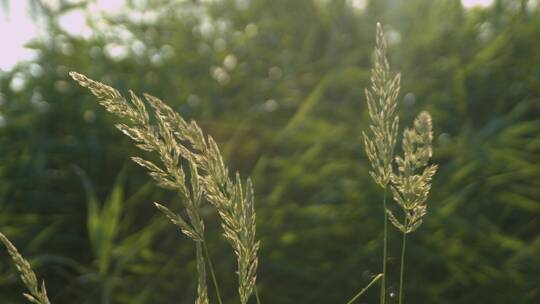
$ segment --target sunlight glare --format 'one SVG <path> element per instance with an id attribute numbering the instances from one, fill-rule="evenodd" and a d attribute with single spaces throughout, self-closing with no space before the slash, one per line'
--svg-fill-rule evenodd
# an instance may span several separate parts
<path id="1" fill-rule="evenodd" d="M 485 7 L 490 6 L 493 2 L 493 0 L 462 0 L 462 3 L 465 8 L 480 7 Z"/>

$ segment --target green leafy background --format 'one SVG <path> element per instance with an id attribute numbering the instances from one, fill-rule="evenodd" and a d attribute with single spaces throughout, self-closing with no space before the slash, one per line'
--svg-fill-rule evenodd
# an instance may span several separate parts
<path id="1" fill-rule="evenodd" d="M 37 58 L 0 75 L 0 228 L 19 248 L 46 282 L 52 303 L 193 303 L 196 296 L 194 246 L 150 204 L 157 200 L 179 211 L 180 205 L 176 194 L 158 189 L 142 170 L 128 159 L 138 151 L 113 125 L 114 118 L 99 107 L 92 96 L 69 79 L 67 71 L 76 70 L 125 91 L 129 88 L 161 97 L 188 119 L 194 119 L 217 140 L 230 168 L 254 179 L 258 217 L 258 235 L 262 242 L 258 283 L 262 303 L 344 303 L 381 271 L 382 193 L 368 175 L 369 166 L 359 136 L 369 123 L 363 90 L 368 84 L 376 21 L 384 23 L 392 68 L 403 73 L 399 108 L 403 128 L 422 109 L 432 112 L 435 136 L 434 161 L 440 165 L 428 203 L 428 215 L 422 227 L 409 238 L 406 273 L 406 303 L 496 303 L 540 303 L 540 4 L 534 0 L 497 0 L 488 8 L 464 9 L 459 0 L 366 0 L 364 9 L 352 6 L 363 1 L 300 0 L 128 1 L 121 13 L 90 17 L 92 36 L 75 36 L 59 24 L 64 15 L 87 8 L 93 1 L 59 1 L 58 8 L 34 0 L 35 13 L 47 33 L 27 45 L 37 51 Z M 207 205 L 202 211 L 207 222 L 209 246 L 226 303 L 237 303 L 234 256 L 221 234 L 216 212 Z M 23 288 L 4 250 L 0 254 L 0 303 L 23 303 Z M 389 303 L 396 303 L 400 232 L 390 230 Z M 357 303 L 377 303 L 378 288 L 374 287 Z"/>

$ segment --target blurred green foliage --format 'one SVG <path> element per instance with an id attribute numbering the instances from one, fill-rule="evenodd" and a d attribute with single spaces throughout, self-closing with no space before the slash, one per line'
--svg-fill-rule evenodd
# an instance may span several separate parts
<path id="1" fill-rule="evenodd" d="M 30 43 L 39 57 L 0 75 L 0 228 L 31 261 L 40 277 L 46 278 L 52 303 L 192 303 L 195 297 L 194 248 L 152 208 L 154 199 L 180 207 L 175 194 L 157 189 L 143 171 L 128 160 L 136 148 L 112 126 L 114 120 L 95 103 L 92 96 L 68 79 L 67 71 L 77 70 L 125 91 L 129 88 L 161 97 L 186 117 L 194 119 L 219 142 L 231 168 L 254 179 L 258 214 L 258 235 L 262 241 L 258 286 L 263 303 L 344 303 L 380 270 L 382 219 L 381 194 L 367 173 L 369 168 L 359 137 L 368 124 L 363 89 L 369 82 L 369 71 L 376 21 L 381 21 L 387 30 L 392 68 L 403 73 L 400 115 L 406 125 L 421 108 L 431 111 L 435 125 L 434 161 L 440 164 L 431 195 L 426 223 L 409 241 L 406 299 L 412 303 L 540 303 L 540 6 L 537 1 L 495 0 L 491 8 L 464 10 L 459 0 L 373 0 L 358 8 L 363 1 L 283 0 L 232 0 L 198 1 L 149 0 L 128 2 L 122 13 L 95 16 L 86 11 L 93 35 L 82 37 L 59 25 L 64 15 L 87 8 L 86 2 L 64 1 L 55 9 L 40 1 L 33 1 L 48 34 Z M 218 217 L 210 208 L 203 210 L 208 223 L 209 246 L 226 303 L 236 303 L 234 259 L 220 233 Z M 5 254 L 0 255 L 0 303 L 22 303 L 22 288 Z M 399 233 L 392 229 L 389 268 L 397 269 Z M 397 271 L 389 278 L 390 304 L 395 300 Z M 357 303 L 376 303 L 376 287 Z"/>

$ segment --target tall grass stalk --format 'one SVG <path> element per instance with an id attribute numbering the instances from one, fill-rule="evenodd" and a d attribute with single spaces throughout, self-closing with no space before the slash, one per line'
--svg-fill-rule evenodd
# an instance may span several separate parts
<path id="1" fill-rule="evenodd" d="M 363 131 L 364 146 L 372 168 L 370 174 L 377 184 L 384 190 L 383 199 L 383 215 L 384 219 L 383 236 L 383 244 L 382 277 L 380 295 L 380 303 L 384 304 L 386 296 L 387 262 L 388 217 L 386 212 L 387 208 L 386 200 L 388 187 L 393 170 L 392 165 L 394 154 L 394 148 L 396 144 L 399 120 L 397 113 L 397 99 L 400 87 L 400 74 L 398 73 L 392 77 L 389 64 L 386 56 L 387 48 L 382 25 L 377 22 L 376 39 L 376 44 L 374 52 L 374 56 L 371 79 L 371 87 L 365 91 L 369 115 L 371 122 L 369 135 Z"/>
<path id="2" fill-rule="evenodd" d="M 401 209 L 404 214 L 404 218 L 403 222 L 398 221 L 391 210 L 387 209 L 388 216 L 393 225 L 401 231 L 403 235 L 400 268 L 400 279 L 399 304 L 403 303 L 405 258 L 407 234 L 411 233 L 418 229 L 422 223 L 427 211 L 427 206 L 426 202 L 431 188 L 432 177 L 436 173 L 437 165 L 427 165 L 432 155 L 432 122 L 430 114 L 424 111 L 416 117 L 412 128 L 406 128 L 403 133 L 402 146 L 403 156 L 396 156 L 397 172 L 392 174 L 391 181 L 391 187 L 393 198 Z"/>
<path id="3" fill-rule="evenodd" d="M 160 187 L 177 191 L 180 195 L 187 219 L 156 202 L 156 207 L 187 236 L 198 244 L 204 242 L 204 224 L 199 212 L 204 197 L 217 211 L 220 217 L 224 236 L 232 247 L 237 259 L 238 291 L 241 304 L 246 304 L 254 291 L 258 262 L 257 254 L 260 242 L 256 239 L 256 218 L 253 185 L 250 179 L 243 183 L 238 172 L 231 179 L 217 144 L 211 136 L 205 136 L 195 121 L 187 122 L 180 115 L 158 98 L 144 93 L 144 100 L 130 91 L 130 100 L 126 99 L 114 88 L 72 71 L 69 75 L 82 86 L 88 88 L 106 110 L 126 121 L 115 126 L 133 140 L 140 149 L 158 154 L 159 164 L 139 157 L 132 157 L 135 162 L 148 170 L 150 175 Z M 202 254 L 198 254 L 199 287 L 197 303 L 208 303 L 205 275 L 205 265 L 210 264 L 209 254 L 205 264 Z M 218 289 L 215 275 L 211 275 L 217 291 Z M 152 112 L 146 111 L 147 104 L 152 108 Z"/>
<path id="4" fill-rule="evenodd" d="M 421 112 L 415 120 L 413 128 L 404 129 L 402 143 L 403 156 L 395 156 L 394 152 L 397 139 L 399 119 L 397 112 L 397 103 L 400 87 L 400 74 L 390 76 L 390 68 L 386 55 L 387 47 L 382 26 L 377 22 L 376 41 L 370 88 L 365 90 L 369 116 L 371 121 L 369 135 L 363 131 L 364 144 L 367 156 L 371 164 L 370 174 L 377 184 L 384 189 L 383 200 L 384 216 L 383 239 L 383 265 L 381 286 L 380 303 L 385 304 L 386 296 L 388 237 L 388 220 L 403 233 L 402 250 L 400 268 L 400 279 L 399 304 L 403 302 L 404 275 L 406 244 L 406 234 L 413 232 L 420 226 L 426 213 L 426 202 L 431 186 L 431 180 L 437 169 L 437 165 L 427 165 L 432 155 L 432 127 L 431 116 L 426 112 Z M 404 222 L 398 221 L 387 204 L 387 194 L 389 188 L 393 199 L 398 205 L 404 214 Z M 394 160 L 397 168 L 397 172 L 394 169 Z"/>

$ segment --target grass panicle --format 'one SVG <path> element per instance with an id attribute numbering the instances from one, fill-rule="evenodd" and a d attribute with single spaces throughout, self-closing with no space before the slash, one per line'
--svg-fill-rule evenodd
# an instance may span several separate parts
<path id="1" fill-rule="evenodd" d="M 40 285 L 34 272 L 31 267 L 30 263 L 19 253 L 17 249 L 4 234 L 0 233 L 0 241 L 4 244 L 8 251 L 11 257 L 14 264 L 19 272 L 21 279 L 28 290 L 28 293 L 23 293 L 23 294 L 29 302 L 36 304 L 50 304 L 47 294 L 44 280 Z"/>
<path id="2" fill-rule="evenodd" d="M 404 129 L 402 144 L 403 156 L 394 156 L 398 132 L 399 118 L 397 111 L 397 100 L 400 88 L 400 73 L 392 77 L 386 56 L 387 48 L 381 23 L 377 23 L 376 42 L 370 88 L 365 90 L 368 112 L 371 122 L 369 135 L 364 131 L 363 135 L 366 154 L 371 164 L 372 170 L 370 174 L 377 184 L 384 189 L 383 201 L 384 219 L 383 244 L 383 267 L 381 285 L 380 303 L 385 304 L 386 293 L 388 220 L 403 233 L 400 270 L 400 280 L 399 303 L 403 301 L 403 282 L 405 259 L 406 235 L 414 231 L 421 225 L 427 209 L 426 202 L 431 186 L 431 180 L 437 169 L 437 165 L 427 165 L 432 155 L 432 123 L 430 114 L 424 111 L 420 113 L 414 122 L 413 128 Z M 392 192 L 392 197 L 404 213 L 403 221 L 398 220 L 386 203 L 388 190 Z M 393 168 L 397 166 L 397 173 Z"/>
<path id="3" fill-rule="evenodd" d="M 159 204 L 155 204 L 172 222 L 180 227 L 181 231 L 197 243 L 204 242 L 204 224 L 198 212 L 203 196 L 215 207 L 221 218 L 225 237 L 232 246 L 237 257 L 240 299 L 242 304 L 247 303 L 254 290 L 258 263 L 257 254 L 260 242 L 256 238 L 256 217 L 252 183 L 249 179 L 244 186 L 238 173 L 231 179 L 217 144 L 211 136 L 205 136 L 195 121 L 187 122 L 176 112 L 158 98 L 144 93 L 145 101 L 152 107 L 154 116 L 150 117 L 143 100 L 130 91 L 130 101 L 126 100 L 117 90 L 78 73 L 72 72 L 70 74 L 81 86 L 86 87 L 98 98 L 98 102 L 110 112 L 127 120 L 127 123 L 116 124 L 117 128 L 136 142 L 137 146 L 143 150 L 158 153 L 161 166 L 139 157 L 132 158 L 135 162 L 146 168 L 151 176 L 160 187 L 178 191 L 184 205 L 188 220 Z M 200 284 L 205 274 L 202 250 L 197 249 L 199 276 L 199 302 L 204 303 L 203 297 L 207 289 Z M 189 181 L 183 166 L 183 160 L 189 164 Z"/>
<path id="4" fill-rule="evenodd" d="M 365 90 L 369 116 L 371 121 L 369 133 L 363 132 L 363 137 L 366 154 L 371 164 L 371 169 L 370 174 L 377 184 L 381 186 L 384 190 L 383 203 L 383 215 L 384 219 L 383 236 L 383 253 L 380 303 L 384 304 L 386 296 L 386 279 L 388 231 L 388 217 L 386 213 L 387 203 L 386 205 L 388 185 L 393 173 L 392 163 L 393 163 L 395 145 L 397 140 L 399 121 L 399 117 L 397 114 L 397 100 L 400 88 L 400 74 L 398 73 L 394 76 L 391 75 L 390 67 L 386 56 L 387 50 L 387 46 L 382 25 L 377 22 L 376 37 L 376 44 L 373 56 L 373 63 L 371 81 L 371 87 Z"/>
<path id="5" fill-rule="evenodd" d="M 423 111 L 416 118 L 412 129 L 408 128 L 404 130 L 402 143 L 403 157 L 396 156 L 396 161 L 398 170 L 396 174 L 393 174 L 391 180 L 392 184 L 391 188 L 394 199 L 401 208 L 404 214 L 404 219 L 402 223 L 396 218 L 390 209 L 387 209 L 388 216 L 393 225 L 402 232 L 402 247 L 400 265 L 399 304 L 402 304 L 403 298 L 403 293 L 405 258 L 407 234 L 411 233 L 420 227 L 427 210 L 426 202 L 431 188 L 432 177 L 436 173 L 437 165 L 428 165 L 428 162 L 432 155 L 432 122 L 430 113 Z"/>
<path id="6" fill-rule="evenodd" d="M 427 208 L 426 203 L 431 186 L 431 180 L 437 169 L 437 165 L 428 165 L 428 162 L 432 155 L 432 126 L 431 117 L 428 112 L 423 111 L 416 118 L 412 129 L 404 129 L 402 146 L 403 152 L 403 156 L 396 156 L 396 161 L 398 170 L 397 173 L 392 175 L 392 184 L 391 188 L 394 199 L 404 212 L 406 218 L 401 223 L 388 208 L 387 211 L 391 222 L 401 231 L 406 234 L 410 233 L 417 229 L 421 224 Z"/>
<path id="7" fill-rule="evenodd" d="M 387 47 L 381 23 L 377 23 L 376 40 L 371 80 L 371 87 L 365 91 L 368 108 L 368 112 L 371 122 L 370 129 L 370 133 L 363 132 L 364 146 L 372 168 L 370 174 L 377 184 L 383 188 L 387 187 L 393 172 L 392 165 L 398 132 L 399 118 L 397 114 L 397 100 L 400 89 L 400 79 L 401 77 L 399 73 L 392 77 L 389 64 L 386 57 Z"/>

